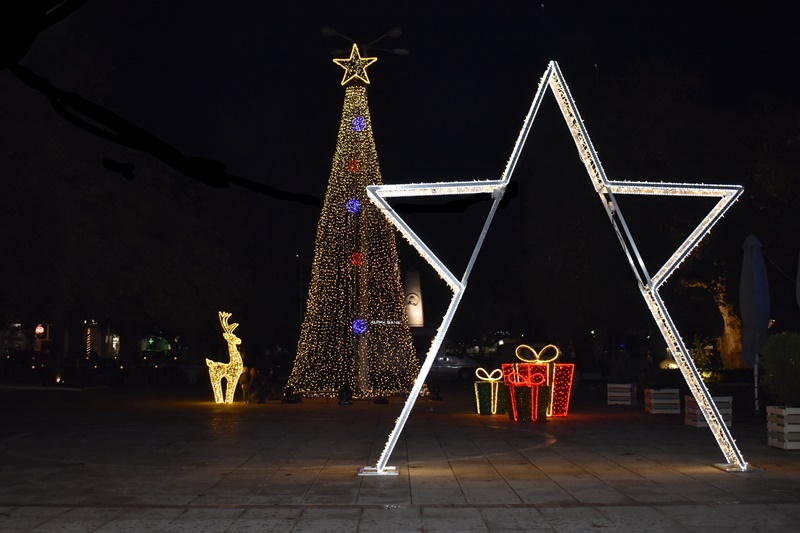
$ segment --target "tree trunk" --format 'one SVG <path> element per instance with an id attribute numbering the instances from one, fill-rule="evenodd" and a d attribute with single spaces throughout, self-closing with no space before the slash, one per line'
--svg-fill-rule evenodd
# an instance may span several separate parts
<path id="1" fill-rule="evenodd" d="M 717 348 L 720 354 L 724 368 L 731 369 L 745 368 L 742 356 L 742 323 L 740 319 L 733 309 L 733 305 L 727 302 L 717 302 L 719 310 L 724 322 L 724 328 L 722 336 L 717 340 Z"/>
<path id="2" fill-rule="evenodd" d="M 715 280 L 712 284 L 696 280 L 681 280 L 681 285 L 691 288 L 702 288 L 711 294 L 723 320 L 723 333 L 717 340 L 717 349 L 725 369 L 736 369 L 745 368 L 742 356 L 742 324 L 741 320 L 734 310 L 733 304 L 727 301 L 724 284 L 720 281 Z"/>

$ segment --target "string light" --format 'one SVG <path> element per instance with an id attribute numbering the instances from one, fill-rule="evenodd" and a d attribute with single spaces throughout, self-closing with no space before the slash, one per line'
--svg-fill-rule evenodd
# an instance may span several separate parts
<path id="1" fill-rule="evenodd" d="M 515 363 L 506 363 L 501 365 L 504 382 L 509 388 L 512 410 L 512 417 L 515 422 L 527 417 L 527 413 L 518 404 L 517 389 L 522 389 L 522 393 L 528 392 L 523 389 L 528 389 L 531 398 L 530 413 L 530 419 L 535 422 L 538 418 L 539 404 L 538 406 L 539 387 L 548 385 L 548 368 L 546 364 Z"/>
<path id="2" fill-rule="evenodd" d="M 552 61 L 542 81 L 546 80 L 556 97 L 559 106 L 572 134 L 581 158 L 604 205 L 639 284 L 640 291 L 685 380 L 705 417 L 716 440 L 728 463 L 725 469 L 747 471 L 747 465 L 719 412 L 658 292 L 659 288 L 718 221 L 743 191 L 741 186 L 721 185 L 628 182 L 611 182 L 607 178 L 556 62 Z M 718 202 L 652 278 L 648 274 L 640 255 L 614 197 L 614 192 L 622 194 L 675 195 L 720 197 Z"/>
<path id="3" fill-rule="evenodd" d="M 553 362 L 559 358 L 561 354 L 560 350 L 557 346 L 550 344 L 545 346 L 537 352 L 534 348 L 528 345 L 522 344 L 515 349 L 515 354 L 518 359 L 524 362 L 542 364 Z M 521 354 L 525 351 L 529 351 L 534 355 L 533 359 L 528 359 Z M 542 359 L 542 355 L 549 351 L 555 352 L 549 359 Z"/>
<path id="4" fill-rule="evenodd" d="M 547 384 L 550 388 L 550 395 L 547 407 L 547 417 L 560 417 L 567 416 L 574 372 L 574 363 L 555 363 L 562 353 L 556 345 L 547 345 L 537 352 L 534 348 L 523 344 L 515 348 L 515 356 L 526 364 L 544 365 L 547 369 Z M 531 359 L 521 355 L 527 350 L 535 356 Z M 553 352 L 549 359 L 542 358 L 546 352 Z"/>
<path id="5" fill-rule="evenodd" d="M 374 57 L 361 58 L 357 45 L 354 42 L 351 51 L 350 57 L 346 59 L 333 59 L 333 62 L 342 67 L 345 71 L 341 83 L 342 87 L 352 80 L 359 80 L 366 84 L 371 83 L 365 69 L 378 60 Z"/>
<path id="6" fill-rule="evenodd" d="M 451 288 L 453 296 L 407 402 L 390 435 L 376 466 L 370 472 L 378 475 L 383 474 L 391 454 L 416 400 L 415 391 L 422 386 L 464 292 L 467 280 L 497 208 L 518 161 L 547 88 L 553 92 L 592 183 L 602 203 L 638 283 L 640 291 L 681 371 L 727 461 L 726 469 L 744 471 L 748 468 L 729 430 L 722 422 L 719 412 L 703 382 L 658 292 L 659 287 L 699 243 L 744 190 L 738 185 L 699 185 L 639 182 L 613 182 L 608 180 L 556 62 L 551 62 L 542 77 L 501 180 L 496 181 L 387 185 L 368 186 L 367 193 L 369 198 Z M 492 193 L 493 203 L 461 281 L 457 279 L 393 209 L 384 198 L 482 193 Z M 678 194 L 719 197 L 720 200 L 658 272 L 655 277 L 650 277 L 616 201 L 614 194 L 652 194 L 670 196 Z"/>
<path id="7" fill-rule="evenodd" d="M 550 404 L 548 408 L 548 416 L 559 417 L 564 417 L 568 415 L 574 372 L 574 364 L 568 363 L 562 363 L 554 365 L 551 381 L 551 393 Z"/>
<path id="8" fill-rule="evenodd" d="M 478 380 L 474 384 L 476 403 L 476 407 L 478 414 L 498 414 L 498 409 L 499 386 L 504 385 L 502 382 L 503 375 L 501 369 L 495 369 L 490 373 L 482 368 L 477 368 L 475 373 Z M 489 394 L 489 406 L 488 413 L 482 408 L 482 398 L 488 388 Z"/>
<path id="9" fill-rule="evenodd" d="M 229 363 L 215 362 L 206 358 L 206 362 L 209 368 L 209 373 L 216 403 L 233 403 L 236 387 L 240 376 L 243 370 L 243 362 L 237 347 L 242 341 L 232 332 L 238 327 L 238 323 L 228 325 L 228 320 L 232 313 L 219 311 L 219 317 L 223 330 L 223 337 L 228 344 L 229 358 Z M 224 377 L 226 380 L 226 391 L 223 398 L 221 381 Z"/>
<path id="10" fill-rule="evenodd" d="M 335 397 L 344 385 L 348 385 L 356 398 L 407 394 L 419 369 L 419 363 L 413 343 L 404 303 L 404 297 L 394 230 L 373 204 L 366 200 L 366 186 L 382 183 L 365 85 L 354 84 L 345 88 L 344 102 L 330 177 L 318 225 L 308 297 L 294 365 L 287 384 L 297 393 L 309 397 Z M 336 62 L 346 68 L 346 78 L 358 70 L 358 64 L 345 66 L 346 59 Z"/>

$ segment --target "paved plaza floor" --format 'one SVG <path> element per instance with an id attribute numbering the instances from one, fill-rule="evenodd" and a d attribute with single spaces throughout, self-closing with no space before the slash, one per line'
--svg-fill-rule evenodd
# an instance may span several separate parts
<path id="1" fill-rule="evenodd" d="M 729 473 L 713 466 L 725 460 L 709 430 L 685 426 L 681 415 L 647 415 L 642 406 L 607 406 L 597 389 L 576 390 L 569 418 L 533 423 L 512 423 L 506 415 L 477 415 L 471 384 L 454 384 L 442 390 L 442 401 L 418 400 L 388 464 L 399 468 L 396 476 L 357 476 L 359 467 L 375 465 L 404 402 L 398 397 L 383 405 L 362 400 L 342 407 L 333 399 L 306 399 L 300 404 L 251 404 L 215 405 L 205 387 L 153 388 L 109 388 L 74 391 L 0 389 L 0 531 L 236 531 L 290 532 L 643 531 L 795 531 L 800 529 L 800 453 L 767 447 L 764 417 L 749 413 L 748 406 L 734 406 L 733 434 L 751 470 Z"/>

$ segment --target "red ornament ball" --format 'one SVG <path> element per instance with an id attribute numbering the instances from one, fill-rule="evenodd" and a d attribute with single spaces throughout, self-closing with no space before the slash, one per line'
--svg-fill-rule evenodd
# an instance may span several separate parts
<path id="1" fill-rule="evenodd" d="M 356 159 L 351 159 L 348 163 L 347 168 L 350 173 L 356 173 L 359 169 L 360 168 L 359 163 Z"/>
<path id="2" fill-rule="evenodd" d="M 350 262 L 355 266 L 360 266 L 363 264 L 364 258 L 362 253 L 358 252 L 353 252 L 350 257 Z"/>

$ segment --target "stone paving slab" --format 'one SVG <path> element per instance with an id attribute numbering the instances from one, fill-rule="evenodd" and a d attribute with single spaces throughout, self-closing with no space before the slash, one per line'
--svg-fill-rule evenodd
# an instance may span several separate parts
<path id="1" fill-rule="evenodd" d="M 0 389 L 0 531 L 331 531 L 390 532 L 421 531 L 708 531 L 797 529 L 800 518 L 800 453 L 767 447 L 764 416 L 734 414 L 733 433 L 744 456 L 753 467 L 749 471 L 728 473 L 713 466 L 724 459 L 708 429 L 685 426 L 681 415 L 648 415 L 643 407 L 607 406 L 589 391 L 575 390 L 569 418 L 525 424 L 511 422 L 506 415 L 476 416 L 471 384 L 452 384 L 443 389 L 444 401 L 419 400 L 389 462 L 400 470 L 397 476 L 357 476 L 360 466 L 375 466 L 403 402 L 399 397 L 384 405 L 363 401 L 344 407 L 329 399 L 307 399 L 298 405 L 282 403 L 215 405 L 208 391 L 199 387 L 170 389 L 114 388 L 77 392 Z"/>

